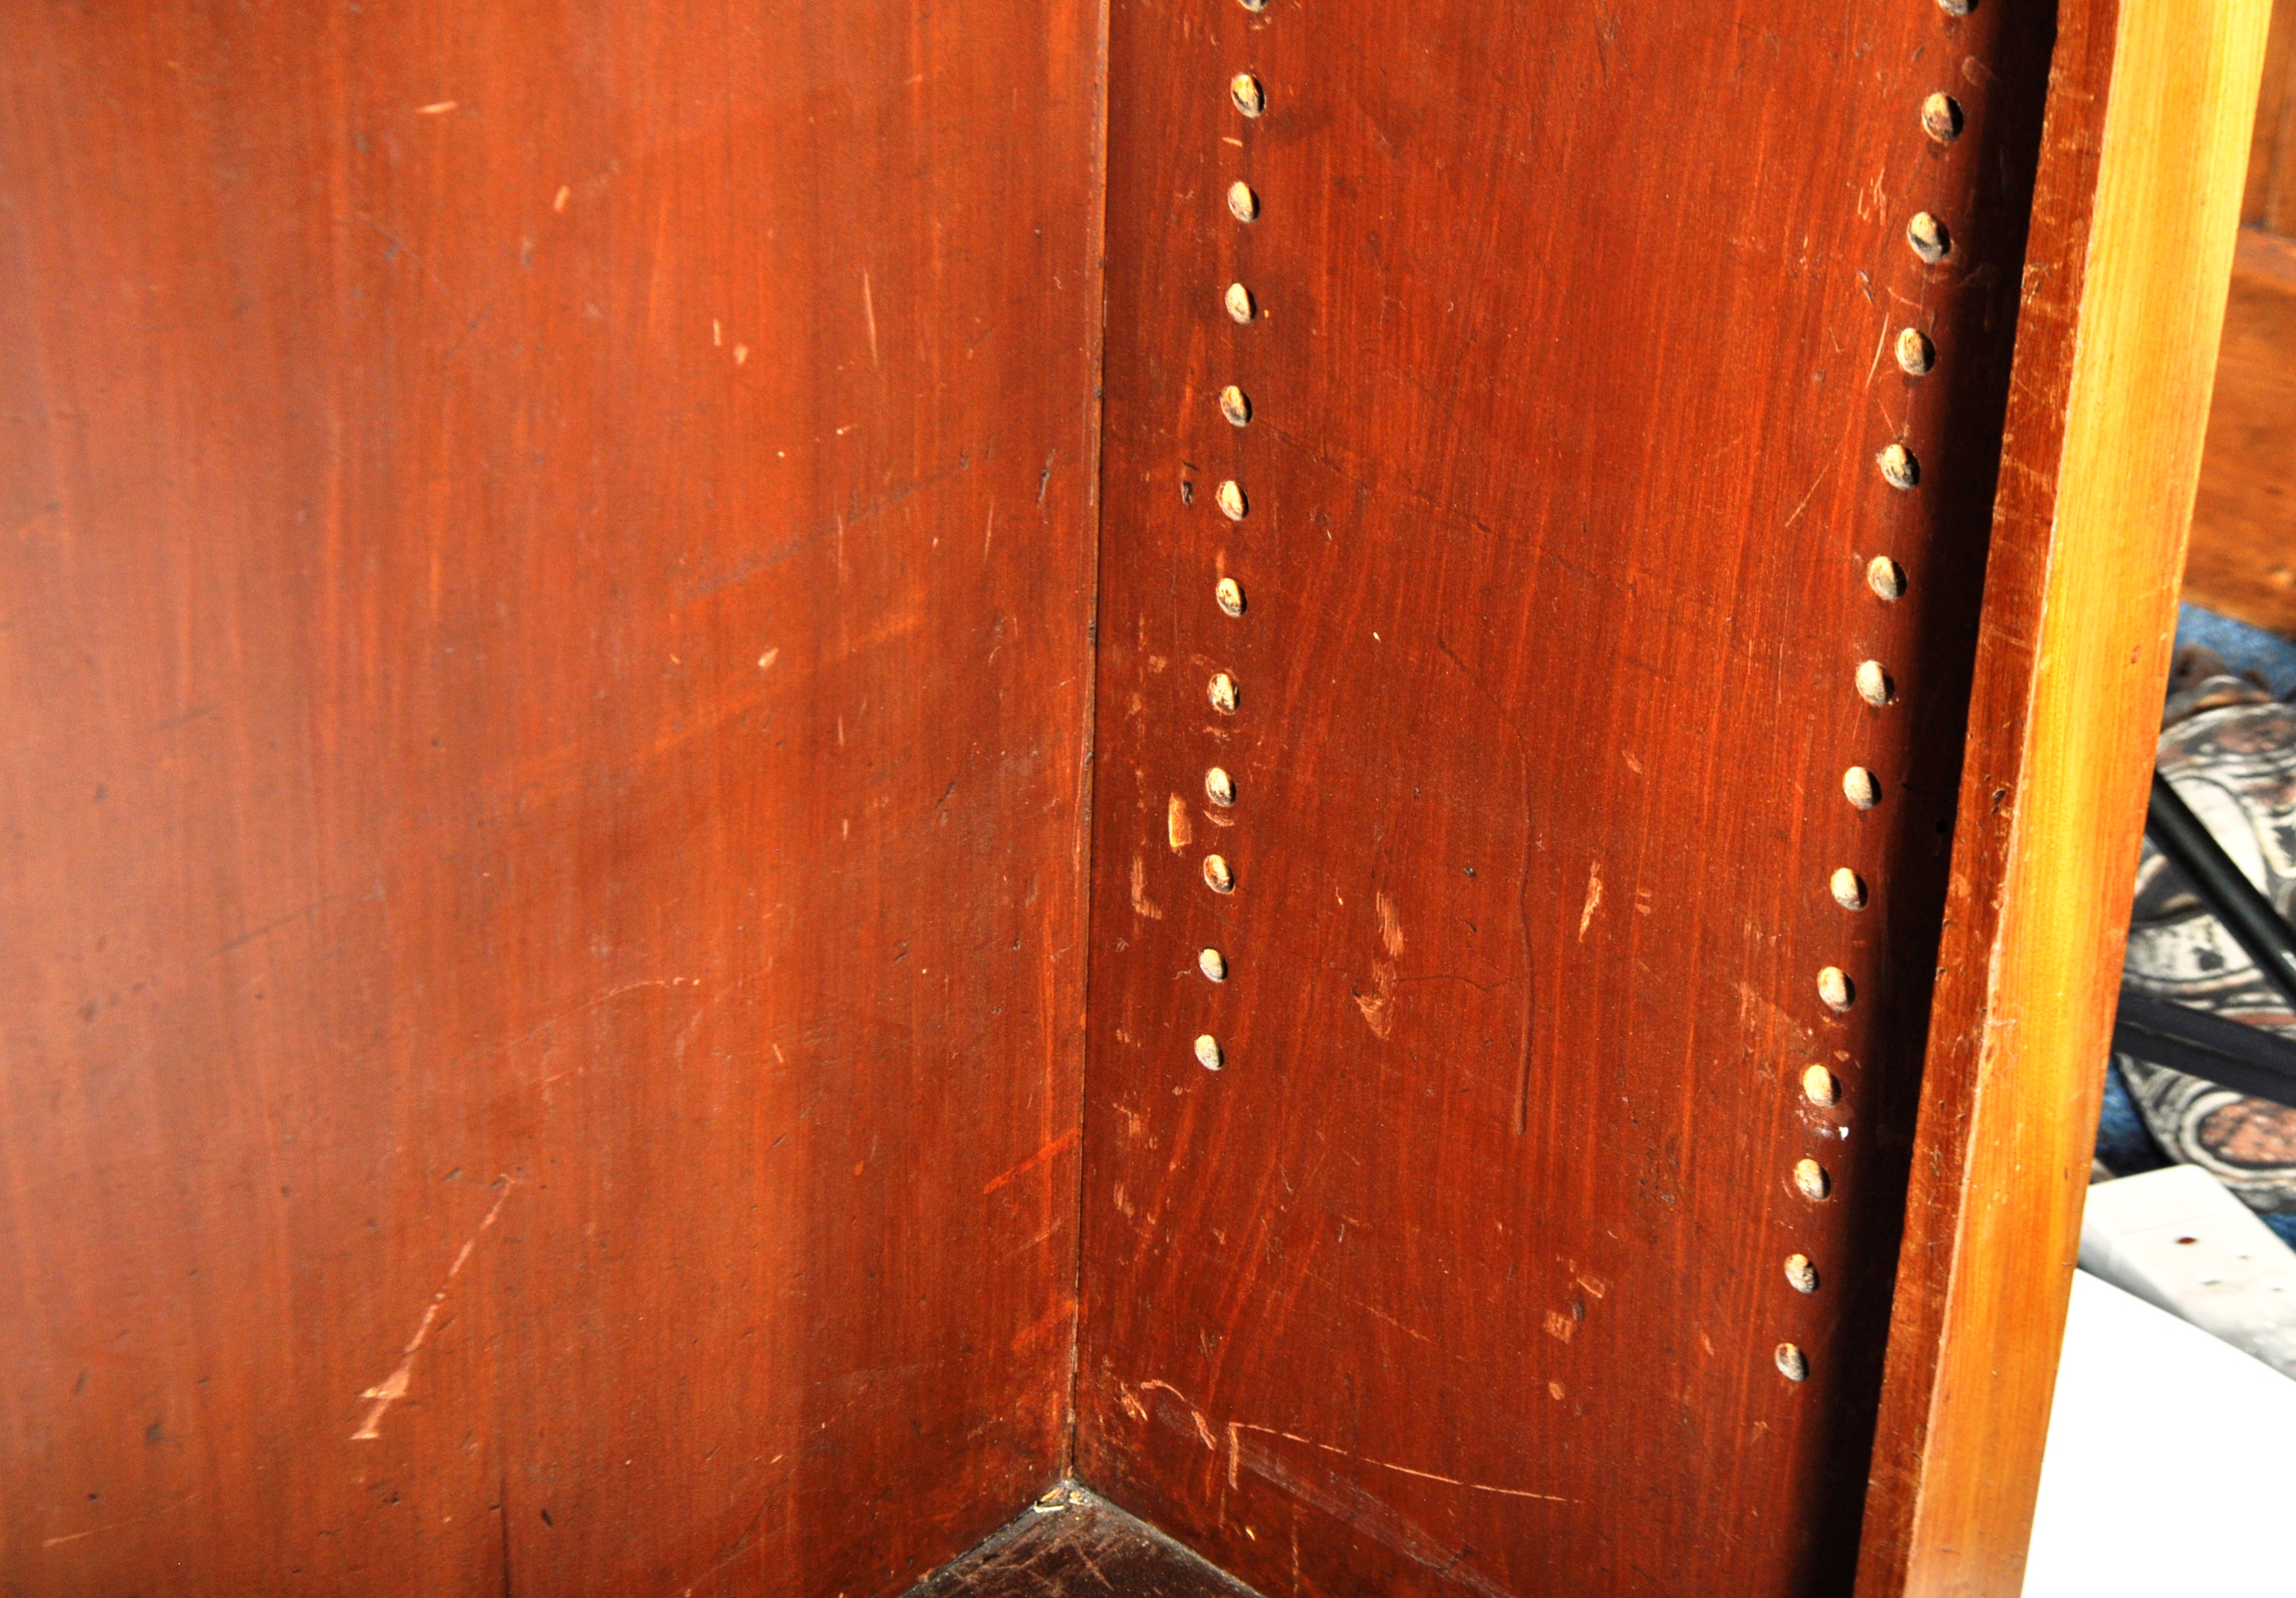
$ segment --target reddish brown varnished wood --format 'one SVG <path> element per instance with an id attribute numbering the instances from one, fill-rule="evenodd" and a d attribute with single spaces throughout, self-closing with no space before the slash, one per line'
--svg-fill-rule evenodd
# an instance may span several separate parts
<path id="1" fill-rule="evenodd" d="M 2284 634 L 2296 635 L 2296 498 L 2286 468 L 2296 437 L 2296 240 L 2243 228 L 2232 277 L 2184 581 L 2184 599 Z"/>
<path id="2" fill-rule="evenodd" d="M 1117 0 L 1111 33 L 1110 301 L 1079 1455 L 1083 1477 L 1270 1592 L 1788 1594 L 1842 1591 L 1854 1562 L 1938 930 L 2050 34 L 2046 8 L 1988 4 L 1958 20 L 1931 4 L 1327 8 L 1280 0 L 1257 17 L 1228 0 Z M 1923 135 L 1919 109 L 1933 90 L 1959 100 L 1966 128 L 1948 149 Z M 1925 267 L 1905 241 L 1916 209 L 1946 220 L 1954 253 Z M 1935 340 L 1934 373 L 1900 374 L 1889 340 L 1909 322 Z M 1886 485 L 1874 454 L 1899 439 L 1920 458 L 1915 491 Z M 1887 666 L 1896 700 L 1874 709 L 1851 686 L 1863 659 Z M 1866 586 L 1872 556 L 1898 560 L 1911 586 L 1892 606 Z M 1240 117 L 1225 86 L 1246 69 L 1266 84 L 1266 116 Z M 1861 814 L 1841 786 L 1853 762 L 1879 773 L 1882 804 Z M 1820 1110 L 1798 1087 L 1810 1064 L 1839 1073 L 1841 1104 Z M 1831 1172 L 1833 1197 L 1813 1205 L 1791 1183 L 1804 1155 Z M 1841 865 L 1868 884 L 1869 907 L 1845 911 L 1827 889 Z M 1234 178 L 1258 191 L 1259 219 L 1240 225 L 1221 201 Z M 1214 396 L 1234 381 L 1253 402 L 1248 427 L 1222 421 Z M 1846 1017 L 1819 1002 L 1825 965 L 1856 984 Z M 1214 849 L 1234 865 L 1234 895 L 1209 892 L 1200 865 Z M 1808 1351 L 1809 1381 L 1786 1381 L 1772 1356 L 1788 1340 Z M 1798 1250 L 1816 1262 L 1818 1292 L 1797 1294 L 1783 1266 Z M 1258 298 L 1249 327 L 1221 311 L 1231 276 Z M 1236 780 L 1232 809 L 1202 802 L 1211 763 Z M 1207 703 L 1213 670 L 1240 684 L 1233 717 Z M 1212 497 L 1233 477 L 1249 510 L 1231 526 Z M 1212 602 L 1220 575 L 1243 586 L 1241 619 Z M 1197 974 L 1205 945 L 1225 951 L 1225 984 Z M 1191 1057 L 1200 1032 L 1224 1050 L 1218 1075 Z"/>
<path id="3" fill-rule="evenodd" d="M 2261 69 L 2259 102 L 2251 130 L 2250 152 L 2244 174 L 2242 221 L 2247 226 L 2285 236 L 2296 233 L 2296 5 L 2275 3 Z"/>
<path id="4" fill-rule="evenodd" d="M 1096 12 L 1065 1 L 750 7 L 520 4 L 77 7 L 28 0 L 0 20 L 0 1588 L 11 1594 L 824 1594 L 893 1590 L 1007 1517 L 1061 1469 L 1070 1348 L 1096 255 Z"/>
<path id="5" fill-rule="evenodd" d="M 2267 0 L 2123 0 L 2064 10 L 2038 179 L 1943 941 L 1857 1589 L 1865 1598 L 2011 1598 L 2020 1591 L 2086 1190 L 2187 530 L 2193 512 L 2268 20 Z"/>

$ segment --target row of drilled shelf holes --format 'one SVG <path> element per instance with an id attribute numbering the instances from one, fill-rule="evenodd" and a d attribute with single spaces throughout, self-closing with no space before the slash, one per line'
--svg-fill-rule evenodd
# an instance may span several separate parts
<path id="1" fill-rule="evenodd" d="M 1924 265 L 1939 264 L 1952 251 L 1952 241 L 1944 222 L 1924 209 L 1908 219 L 1906 242 Z M 1925 135 L 1940 145 L 1952 143 L 1963 131 L 1964 112 L 1952 96 L 1934 92 L 1923 100 L 1919 117 Z M 1918 486 L 1922 472 L 1917 456 L 1902 442 L 1891 442 L 1876 454 L 1875 465 L 1890 488 L 1906 493 Z M 1929 374 L 1937 356 L 1931 340 L 1919 328 L 1906 326 L 1893 339 L 1894 359 L 1908 378 Z M 1862 701 L 1877 709 L 1895 702 L 1895 684 L 1883 662 L 1867 658 L 1853 672 L 1853 687 Z M 1868 562 L 1865 577 L 1870 591 L 1884 603 L 1893 602 L 1906 593 L 1906 573 L 1895 560 L 1878 554 Z M 1829 964 L 1818 972 L 1819 998 L 1835 1013 L 1846 1012 L 1855 1002 L 1855 985 L 1841 968 Z M 1828 889 L 1836 903 L 1848 911 L 1863 911 L 1868 900 L 1867 885 L 1854 869 L 1842 865 L 1831 872 Z M 1872 770 L 1853 765 L 1843 774 L 1842 791 L 1850 804 L 1863 812 L 1881 803 L 1880 783 Z M 1811 1065 L 1803 1072 L 1801 1089 L 1810 1104 L 1827 1109 L 1840 1100 L 1841 1080 L 1824 1065 Z M 1811 1202 L 1824 1200 L 1830 1192 L 1831 1178 L 1815 1157 L 1799 1159 L 1792 1174 L 1794 1189 Z M 1794 1291 L 1814 1294 L 1820 1282 L 1816 1266 L 1805 1254 L 1794 1252 L 1784 1260 L 1784 1274 Z M 1775 1350 L 1778 1370 L 1792 1381 L 1806 1380 L 1809 1370 L 1807 1354 L 1793 1342 L 1783 1342 Z M 1967 14 L 1974 0 L 1939 0 L 1941 9 L 1953 15 Z"/>
<path id="2" fill-rule="evenodd" d="M 1259 78 L 1249 72 L 1239 72 L 1229 80 L 1228 94 L 1232 107 L 1248 121 L 1259 119 L 1266 110 L 1266 91 Z M 1241 430 L 1252 420 L 1252 401 L 1239 385 L 1231 382 L 1221 388 L 1217 403 L 1226 422 Z M 1250 501 L 1235 479 L 1220 481 L 1213 497 L 1223 516 L 1230 522 L 1242 523 L 1250 512 Z M 1241 692 L 1234 677 L 1226 670 L 1214 672 L 1206 691 L 1213 708 L 1225 717 L 1236 714 Z M 1216 764 L 1207 770 L 1203 782 L 1204 797 L 1221 810 L 1235 806 L 1238 792 L 1230 773 Z M 1238 223 L 1250 224 L 1259 218 L 1260 199 L 1247 183 L 1237 179 L 1226 191 L 1227 209 Z M 1224 291 L 1223 307 L 1234 323 L 1248 326 L 1256 317 L 1256 304 L 1249 288 L 1235 281 Z M 1245 597 L 1240 583 L 1232 577 L 1221 576 L 1215 584 L 1214 602 L 1224 617 L 1239 619 L 1245 612 Z M 1224 856 L 1215 852 L 1205 855 L 1201 870 L 1206 886 L 1219 895 L 1234 891 L 1234 873 Z M 1226 1063 L 1225 1050 L 1216 1036 L 1207 1031 L 1194 1038 L 1193 1056 L 1207 1070 L 1220 1071 Z M 1210 983 L 1225 983 L 1231 971 L 1226 953 L 1210 945 L 1199 951 L 1199 972 Z M 1240 0 L 1247 11 L 1264 11 L 1269 0 Z"/>
<path id="3" fill-rule="evenodd" d="M 1925 264 L 1938 264 L 1951 251 L 1951 240 L 1944 223 L 1924 209 L 1907 222 L 1907 243 Z M 1934 92 L 1923 101 L 1920 119 L 1925 134 L 1940 144 L 1952 143 L 1963 131 L 1963 110 L 1949 95 Z M 1898 491 L 1911 491 L 1920 481 L 1919 460 L 1903 443 L 1892 442 L 1877 454 L 1876 465 L 1886 483 Z M 1894 357 L 1907 376 L 1923 377 L 1935 363 L 1934 345 L 1921 330 L 1907 325 L 1894 339 Z M 1877 709 L 1894 702 L 1894 686 L 1885 666 L 1868 659 L 1856 667 L 1853 683 L 1860 700 Z M 1884 602 L 1895 602 L 1906 590 L 1904 570 L 1888 556 L 1875 556 L 1866 571 L 1869 589 Z M 1246 119 L 1256 119 L 1266 111 L 1266 89 L 1257 76 L 1237 73 L 1228 85 L 1230 102 Z M 1867 887 L 1854 869 L 1842 865 L 1831 873 L 1829 892 L 1842 908 L 1858 912 L 1867 905 Z M 1819 971 L 1817 985 L 1821 1000 L 1839 1014 L 1854 1004 L 1855 987 L 1841 967 L 1829 965 Z M 1853 766 L 1844 773 L 1844 797 L 1859 810 L 1873 809 L 1882 799 L 1878 780 L 1868 768 Z M 1814 1106 L 1831 1107 L 1840 1100 L 1841 1081 L 1826 1066 L 1812 1065 L 1802 1075 L 1803 1094 Z M 1830 1176 L 1816 1159 L 1805 1156 L 1796 1163 L 1792 1181 L 1798 1192 L 1814 1202 L 1830 1194 Z M 1226 190 L 1227 209 L 1238 223 L 1251 224 L 1260 217 L 1261 198 L 1247 183 L 1237 179 Z M 1250 501 L 1239 482 L 1228 478 L 1215 489 L 1215 503 L 1229 522 L 1242 522 L 1250 514 Z M 1224 419 L 1239 429 L 1252 420 L 1252 402 L 1239 385 L 1224 385 L 1218 400 Z M 1223 307 L 1234 323 L 1248 326 L 1257 316 L 1253 294 L 1242 282 L 1234 282 L 1224 291 Z M 1239 704 L 1239 688 L 1232 675 L 1219 670 L 1210 680 L 1207 697 L 1220 714 L 1234 715 Z M 1814 1294 L 1819 1285 L 1816 1266 L 1798 1251 L 1784 1261 L 1784 1275 L 1797 1291 Z M 1230 774 L 1215 765 L 1204 775 L 1205 796 L 1217 807 L 1233 807 L 1238 797 Z M 1234 876 L 1224 856 L 1207 854 L 1201 868 L 1207 886 L 1221 895 L 1234 891 Z M 1228 618 L 1241 618 L 1246 609 L 1242 589 L 1233 577 L 1221 577 L 1215 585 L 1215 604 Z M 1797 1345 L 1786 1341 L 1775 1351 L 1780 1373 L 1798 1382 L 1808 1375 L 1808 1357 Z M 1199 954 L 1200 972 L 1215 984 L 1227 980 L 1230 964 L 1221 949 L 1207 946 Z M 1211 1033 L 1195 1038 L 1194 1056 L 1207 1069 L 1218 1070 L 1226 1063 L 1222 1046 Z M 1954 15 L 1967 14 L 1974 0 L 1939 0 L 1942 9 Z M 1239 0 L 1248 11 L 1264 11 L 1269 0 Z"/>

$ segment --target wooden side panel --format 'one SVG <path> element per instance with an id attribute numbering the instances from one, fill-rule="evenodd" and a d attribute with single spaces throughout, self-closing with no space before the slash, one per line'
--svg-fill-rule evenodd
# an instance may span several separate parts
<path id="1" fill-rule="evenodd" d="M 1116 0 L 1111 29 L 1110 307 L 1078 1465 L 1083 1477 L 1269 1593 L 1838 1593 L 1854 1562 L 1939 917 L 2051 29 L 2047 7 L 1986 4 L 1960 19 L 1931 4 L 1313 6 L 1295 0 Z M 1908 242 L 1917 213 L 1943 221 L 1950 250 L 1932 266 Z M 1878 455 L 1909 449 L 1919 481 L 1892 487 Z M 1909 328 L 1936 364 L 1911 376 L 1895 353 Z M 1903 576 L 1893 601 L 1868 582 L 1877 558 Z M 1870 808 L 1847 797 L 1850 767 L 1872 774 Z"/>
<path id="2" fill-rule="evenodd" d="M 2296 455 L 2296 242 L 2243 229 L 2237 244 L 2185 567 L 2185 598 L 2258 626 L 2296 635 L 2296 490 L 2289 473 Z"/>
<path id="3" fill-rule="evenodd" d="M 26 0 L 0 21 L 0 1588 L 12 1594 L 857 1594 L 894 1589 L 991 1528 L 1060 1471 L 1071 1341 L 1095 265 L 1096 11 L 988 0 L 778 7 L 518 4 L 72 6 Z"/>
<path id="4" fill-rule="evenodd" d="M 2268 15 L 2267 0 L 2127 0 L 2065 10 L 2038 195 L 1946 925 L 1858 1588 L 1863 1597 L 2013 1595 L 2020 1591 L 2113 1015 L 2185 544 L 2197 480 Z"/>

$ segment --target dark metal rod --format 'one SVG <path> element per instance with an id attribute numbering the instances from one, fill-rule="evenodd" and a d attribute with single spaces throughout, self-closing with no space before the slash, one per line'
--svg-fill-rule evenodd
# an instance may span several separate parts
<path id="1" fill-rule="evenodd" d="M 2148 813 L 2147 832 L 2158 848 L 2180 871 L 2210 911 L 2250 955 L 2262 975 L 2296 1008 L 2296 934 L 2230 857 L 2161 774 L 2155 771 Z"/>
<path id="2" fill-rule="evenodd" d="M 2113 1051 L 2222 1085 L 2244 1094 L 2296 1108 L 2296 1040 L 2217 1015 L 2154 998 L 2123 986 L 2112 1036 Z"/>

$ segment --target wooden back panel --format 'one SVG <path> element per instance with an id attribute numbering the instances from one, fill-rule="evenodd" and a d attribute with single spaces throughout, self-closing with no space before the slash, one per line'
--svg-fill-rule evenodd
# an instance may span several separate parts
<path id="1" fill-rule="evenodd" d="M 1095 264 L 1096 12 L 985 0 L 746 9 L 429 2 L 406 8 L 10 5 L 0 19 L 0 1586 L 12 1594 L 824 1593 L 893 1587 L 998 1522 L 1060 1470 L 1071 1334 Z"/>
<path id="2" fill-rule="evenodd" d="M 1991 4 L 1957 19 L 1933 4 L 1330 8 L 1294 0 L 1116 0 L 1111 34 L 1110 299 L 1079 1454 L 1084 1476 L 1271 1593 L 1840 1592 L 1855 1562 L 1938 937 L 2053 22 L 2046 8 Z M 1931 266 L 1908 244 L 1917 212 L 1943 221 L 1950 250 Z M 1893 487 L 1876 459 L 1893 442 L 1913 453 L 1918 483 Z M 1935 349 L 1926 376 L 1894 358 L 1907 327 Z M 1924 131 L 1931 94 L 1950 95 L 1958 137 Z M 1904 574 L 1893 602 L 1868 582 L 1877 557 Z M 1874 774 L 1879 803 L 1849 802 L 1849 767 Z M 1230 97 L 1235 73 L 1261 85 L 1259 116 Z M 1811 1067 L 1839 1082 L 1836 1103 L 1805 1096 Z M 1209 702 L 1214 673 L 1235 683 L 1233 714 Z M 1248 323 L 1223 309 L 1231 281 L 1252 297 Z M 1846 1010 L 1821 996 L 1828 967 L 1849 984 Z M 1225 203 L 1235 181 L 1257 197 L 1248 223 Z M 1245 425 L 1223 417 L 1227 384 L 1250 400 Z M 1214 765 L 1236 800 L 1207 802 Z"/>

